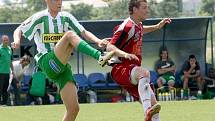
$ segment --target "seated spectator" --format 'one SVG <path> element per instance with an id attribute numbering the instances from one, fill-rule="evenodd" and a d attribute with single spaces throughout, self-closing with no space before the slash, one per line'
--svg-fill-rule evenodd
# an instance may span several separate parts
<path id="1" fill-rule="evenodd" d="M 184 97 L 187 98 L 188 96 L 188 81 L 197 81 L 198 90 L 200 90 L 197 92 L 201 94 L 204 87 L 204 82 L 205 82 L 201 75 L 200 68 L 200 66 L 195 56 L 196 55 L 190 55 L 188 60 L 184 62 L 184 63 L 181 70 L 180 75 L 182 76 L 180 76 L 182 81 L 183 81 Z"/>
<path id="2" fill-rule="evenodd" d="M 215 87 L 215 69 L 213 68 L 209 68 L 208 72 L 208 76 L 203 78 L 205 79 L 206 80 L 208 87 Z"/>
<path id="3" fill-rule="evenodd" d="M 157 80 L 158 87 L 161 88 L 162 88 L 164 84 L 167 84 L 170 90 L 173 86 L 174 88 L 175 81 L 175 77 L 174 72 L 175 74 L 175 67 L 176 69 L 174 62 L 170 59 L 168 55 L 168 51 L 166 47 L 161 47 L 160 50 L 159 54 L 160 58 L 159 61 L 158 59 L 155 65 L 155 69 L 157 72 L 159 76 Z"/>
<path id="4" fill-rule="evenodd" d="M 24 72 L 27 70 L 30 63 L 30 57 L 27 55 L 25 55 L 18 60 L 12 62 L 13 68 L 13 73 L 12 71 L 13 76 L 12 83 L 11 81 L 11 85 L 13 88 L 13 92 L 15 96 L 14 104 L 17 105 L 21 104 L 20 103 L 19 89 L 21 80 L 23 79 Z"/>

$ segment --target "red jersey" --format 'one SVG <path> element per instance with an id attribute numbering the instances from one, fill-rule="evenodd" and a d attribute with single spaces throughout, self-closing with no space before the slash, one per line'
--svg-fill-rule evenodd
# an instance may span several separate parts
<path id="1" fill-rule="evenodd" d="M 135 54 L 139 59 L 139 61 L 133 60 L 130 61 L 130 60 L 122 58 L 120 59 L 122 62 L 123 63 L 131 63 L 135 64 L 139 66 L 141 65 L 142 55 L 141 57 L 142 49 L 142 44 L 143 30 L 143 26 L 141 21 L 138 25 L 129 17 L 120 25 L 116 29 L 112 38 L 110 42 L 118 48 L 123 51 L 131 54 Z"/>

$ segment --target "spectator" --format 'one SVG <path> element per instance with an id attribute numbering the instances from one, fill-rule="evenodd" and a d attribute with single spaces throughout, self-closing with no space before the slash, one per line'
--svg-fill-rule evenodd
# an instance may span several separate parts
<path id="1" fill-rule="evenodd" d="M 15 100 L 14 104 L 17 105 L 19 105 L 20 104 L 19 99 L 20 101 L 19 91 L 20 83 L 23 78 L 24 72 L 27 70 L 30 63 L 30 57 L 27 55 L 25 55 L 18 60 L 12 62 L 14 70 L 13 81 L 12 79 L 11 85 L 13 88 L 13 92 L 15 96 Z"/>
<path id="2" fill-rule="evenodd" d="M 208 87 L 215 87 L 215 69 L 213 68 L 209 68 L 208 72 L 208 76 L 203 78 L 205 79 L 206 80 Z"/>
<path id="3" fill-rule="evenodd" d="M 201 94 L 204 86 L 204 82 L 205 82 L 202 77 L 200 71 L 200 67 L 198 62 L 195 56 L 196 55 L 190 55 L 188 60 L 184 62 L 184 64 L 183 65 L 180 74 L 181 72 L 181 78 L 183 82 L 184 96 L 186 99 L 188 96 L 188 82 L 191 81 L 197 81 L 197 84 L 199 91 L 197 92 Z"/>
<path id="4" fill-rule="evenodd" d="M 2 44 L 0 46 L 0 66 L 1 64 L 0 69 L 0 100 L 1 98 L 0 102 L 2 105 L 6 105 L 7 104 L 8 94 L 7 89 L 9 85 L 10 69 L 10 67 L 13 73 L 12 58 L 12 51 L 9 45 L 9 37 L 6 35 L 2 35 L 1 40 L 2 40 Z"/>
<path id="5" fill-rule="evenodd" d="M 159 54 L 160 58 L 159 61 L 158 59 L 155 65 L 155 69 L 157 72 L 159 76 L 157 80 L 158 87 L 161 88 L 162 88 L 164 84 L 167 84 L 170 90 L 173 86 L 174 88 L 175 80 L 175 70 L 176 68 L 174 62 L 170 59 L 168 55 L 168 51 L 166 47 L 161 47 L 160 50 Z"/>

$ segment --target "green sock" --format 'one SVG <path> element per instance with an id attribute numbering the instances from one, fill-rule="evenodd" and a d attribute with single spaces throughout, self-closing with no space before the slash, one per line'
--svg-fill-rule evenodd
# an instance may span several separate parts
<path id="1" fill-rule="evenodd" d="M 97 60 L 99 60 L 99 58 L 101 54 L 102 53 L 98 50 L 89 45 L 88 43 L 83 40 L 82 39 L 77 48 L 78 52 L 79 51 L 96 59 Z"/>
<path id="2" fill-rule="evenodd" d="M 184 89 L 184 96 L 187 97 L 188 97 L 188 89 Z"/>

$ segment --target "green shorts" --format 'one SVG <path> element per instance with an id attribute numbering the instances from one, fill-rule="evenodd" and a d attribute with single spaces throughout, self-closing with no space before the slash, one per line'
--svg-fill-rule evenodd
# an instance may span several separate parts
<path id="1" fill-rule="evenodd" d="M 164 85 L 165 84 L 167 83 L 167 85 L 169 81 L 170 83 L 170 81 L 174 83 L 175 82 L 175 78 L 174 75 L 170 74 L 165 74 L 159 77 L 162 81 Z"/>
<path id="2" fill-rule="evenodd" d="M 180 75 L 180 78 L 183 82 L 184 78 L 184 75 Z M 194 77 L 193 79 L 192 77 L 187 80 L 189 81 L 194 81 Z"/>
<path id="3" fill-rule="evenodd" d="M 73 75 L 71 70 L 71 66 L 69 64 L 63 65 L 55 55 L 53 51 L 50 52 L 44 55 L 39 59 L 38 64 L 40 69 L 42 69 L 42 71 L 46 73 L 47 76 L 54 82 L 55 82 L 59 89 L 60 91 L 66 84 L 66 83 L 70 81 L 74 83 L 75 85 L 76 83 L 73 77 Z"/>

